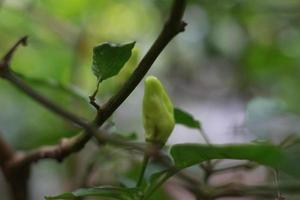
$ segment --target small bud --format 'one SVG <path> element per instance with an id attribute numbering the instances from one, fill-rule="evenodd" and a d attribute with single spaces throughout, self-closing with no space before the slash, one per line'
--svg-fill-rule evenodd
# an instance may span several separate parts
<path id="1" fill-rule="evenodd" d="M 174 108 L 172 103 L 165 89 L 161 83 L 157 78 L 153 76 L 148 76 L 145 81 L 145 85 L 143 103 L 143 121 L 145 133 L 145 137 L 146 141 L 161 147 L 164 145 L 172 132 L 175 124 L 174 115 Z"/>

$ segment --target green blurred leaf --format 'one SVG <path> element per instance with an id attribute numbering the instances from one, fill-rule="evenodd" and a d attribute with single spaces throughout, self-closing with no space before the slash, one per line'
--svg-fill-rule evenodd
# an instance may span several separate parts
<path id="1" fill-rule="evenodd" d="M 154 193 L 152 194 L 154 195 L 150 195 L 152 196 L 147 199 L 150 200 L 171 200 L 174 198 L 171 198 L 169 193 L 167 192 L 169 191 L 165 191 L 164 188 L 160 188 Z"/>
<path id="2" fill-rule="evenodd" d="M 71 199 L 79 197 L 94 197 L 96 196 L 109 198 L 113 199 L 130 200 L 135 199 L 136 194 L 137 190 L 135 189 L 131 189 L 118 187 L 110 186 L 104 186 L 102 187 L 95 187 L 89 188 L 79 189 L 73 192 L 64 193 L 60 195 L 54 196 L 45 197 L 46 200 L 59 199 Z"/>
<path id="3" fill-rule="evenodd" d="M 93 63 L 92 68 L 93 72 L 98 79 L 100 80 L 104 80 L 116 75 L 117 75 L 124 65 L 129 59 L 131 55 L 131 52 L 135 44 L 135 41 L 130 43 L 120 45 L 108 43 L 104 43 L 94 47 L 93 52 Z"/>
<path id="4" fill-rule="evenodd" d="M 164 164 L 156 160 L 150 160 L 150 161 L 147 167 L 145 174 L 145 179 L 147 182 L 148 183 L 152 184 L 153 180 L 153 177 L 157 176 L 155 175 L 160 173 L 166 170 L 168 170 L 168 167 L 166 166 L 173 166 L 174 164 L 171 157 L 167 154 L 161 154 L 161 159 L 165 160 L 164 161 Z"/>
<path id="5" fill-rule="evenodd" d="M 279 168 L 283 171 L 290 175 L 292 175 L 292 178 L 300 178 L 300 172 L 299 168 L 300 162 L 300 143 L 299 139 L 296 143 L 288 147 L 283 150 L 284 157 L 281 163 Z"/>
<path id="6" fill-rule="evenodd" d="M 282 149 L 278 146 L 266 143 L 244 144 L 218 145 L 210 146 L 212 145 L 194 144 L 182 144 L 174 145 L 171 149 L 171 154 L 174 160 L 175 164 L 175 168 L 171 168 L 157 172 L 152 174 L 146 190 L 145 196 L 151 196 L 158 186 L 162 184 L 179 171 L 183 169 L 202 162 L 214 159 L 230 159 L 247 160 L 256 162 L 260 164 L 276 168 L 285 172 L 297 178 L 300 177 L 300 174 L 298 169 L 299 163 L 299 154 L 300 142 L 296 145 L 294 145 L 286 149 Z"/>
<path id="7" fill-rule="evenodd" d="M 155 199 L 153 194 L 157 193 L 155 191 L 166 181 L 175 174 L 177 173 L 177 170 L 169 169 L 167 169 L 162 171 L 156 172 L 151 175 L 144 193 L 144 198 L 147 199 Z"/>
<path id="8" fill-rule="evenodd" d="M 273 167 L 277 167 L 280 163 L 283 157 L 282 153 L 279 147 L 269 144 L 243 144 L 221 145 L 215 145 L 189 144 L 180 144 L 174 145 L 171 149 L 171 154 L 174 160 L 176 167 L 181 168 L 185 168 L 199 163 L 205 161 L 215 159 L 232 159 L 247 160 L 254 161 L 261 164 Z"/>
<path id="9" fill-rule="evenodd" d="M 177 124 L 181 124 L 190 128 L 192 128 L 201 129 L 201 125 L 200 121 L 196 120 L 192 115 L 187 112 L 182 110 L 179 108 L 174 108 L 174 113 L 175 121 Z"/>

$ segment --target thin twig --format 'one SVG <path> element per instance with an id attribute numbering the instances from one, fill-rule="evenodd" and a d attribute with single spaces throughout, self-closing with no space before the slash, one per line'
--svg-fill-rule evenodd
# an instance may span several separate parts
<path id="1" fill-rule="evenodd" d="M 102 79 L 99 79 L 97 82 L 96 88 L 92 95 L 90 97 L 89 95 L 90 104 L 94 107 L 95 107 L 98 112 L 100 110 L 100 106 L 96 103 L 96 96 L 99 90 L 100 83 L 102 82 Z"/>
<path id="2" fill-rule="evenodd" d="M 23 36 L 25 37 L 20 38 L 12 47 L 5 55 L 2 59 L 2 61 L 4 65 L 4 66 L 9 67 L 10 63 L 11 60 L 13 55 L 18 47 L 21 45 L 25 46 L 27 45 L 27 41 L 28 37 L 27 36 Z"/>
<path id="3" fill-rule="evenodd" d="M 72 113 L 64 109 L 48 99 L 33 89 L 18 77 L 11 71 L 9 71 L 3 75 L 6 80 L 7 80 L 13 85 L 33 99 L 40 104 L 51 111 L 64 118 L 78 125 L 84 129 L 89 130 L 91 129 L 90 125 L 79 117 Z"/>
<path id="4" fill-rule="evenodd" d="M 33 77 L 29 77 L 23 74 L 17 73 L 15 72 L 16 75 L 25 81 L 33 84 L 37 84 L 37 85 L 55 89 L 60 90 L 82 101 L 87 102 L 88 99 L 86 95 L 85 96 L 81 90 L 75 86 L 71 85 L 66 85 L 57 81 L 58 80 L 50 79 L 44 79 Z"/>
<path id="5" fill-rule="evenodd" d="M 8 81 L 17 88 L 42 105 L 46 108 L 57 114 L 62 117 L 78 125 L 86 130 L 91 130 L 91 129 L 90 125 L 78 117 L 76 115 L 65 110 L 64 109 L 40 94 L 28 85 L 17 76 L 15 74 L 11 69 L 10 66 L 10 62 L 18 46 L 22 45 L 20 44 L 26 45 L 27 43 L 27 36 L 25 36 L 18 40 L 13 46 L 6 54 L 1 61 L 0 66 L 0 76 Z"/>

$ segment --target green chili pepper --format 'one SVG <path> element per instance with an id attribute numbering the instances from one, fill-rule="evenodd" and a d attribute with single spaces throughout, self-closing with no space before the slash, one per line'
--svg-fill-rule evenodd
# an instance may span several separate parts
<path id="1" fill-rule="evenodd" d="M 161 83 L 156 77 L 152 76 L 148 76 L 145 81 L 145 86 L 143 102 L 143 121 L 145 132 L 145 137 L 146 141 L 161 147 L 165 144 L 170 135 L 173 130 L 175 124 L 174 115 L 174 108 L 172 103 L 165 89 Z"/>

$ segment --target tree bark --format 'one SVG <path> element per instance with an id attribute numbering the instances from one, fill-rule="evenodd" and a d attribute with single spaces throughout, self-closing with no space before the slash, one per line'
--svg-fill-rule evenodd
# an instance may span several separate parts
<path id="1" fill-rule="evenodd" d="M 30 173 L 30 167 L 28 166 L 22 166 L 24 167 L 13 168 L 15 169 L 8 168 L 4 170 L 4 175 L 9 186 L 9 190 L 10 194 L 12 200 L 27 200 L 29 199 L 29 195 L 28 184 Z"/>

